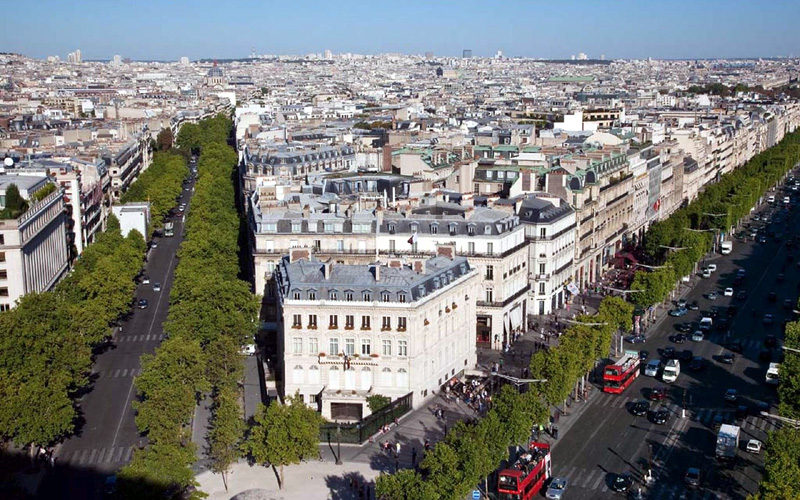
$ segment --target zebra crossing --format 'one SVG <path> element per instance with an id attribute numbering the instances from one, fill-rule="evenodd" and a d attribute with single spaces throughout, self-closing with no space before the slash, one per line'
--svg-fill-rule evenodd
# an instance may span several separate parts
<path id="1" fill-rule="evenodd" d="M 554 472 L 554 477 L 563 477 L 567 478 L 568 490 L 577 489 L 594 492 L 592 498 L 605 492 L 610 497 L 618 495 L 609 489 L 608 485 L 611 480 L 610 474 L 596 467 L 589 468 L 574 467 Z M 712 500 L 721 498 L 718 493 L 708 490 L 698 490 L 688 489 L 681 483 L 657 483 L 642 489 L 649 500 Z"/>
<path id="2" fill-rule="evenodd" d="M 129 369 L 120 369 L 108 370 L 97 372 L 100 377 L 107 378 L 118 378 L 135 377 L 141 375 L 143 369 L 139 368 L 131 368 Z"/>
<path id="3" fill-rule="evenodd" d="M 590 403 L 596 405 L 612 408 L 627 408 L 628 405 L 646 398 L 631 392 L 632 395 L 621 395 L 606 393 L 601 393 L 590 398 Z M 680 407 L 676 404 L 672 404 L 666 401 L 663 401 L 659 405 L 664 407 L 667 407 L 675 412 L 680 412 Z M 652 407 L 658 406 L 660 402 L 652 401 L 651 403 Z"/>
<path id="4" fill-rule="evenodd" d="M 159 341 L 164 340 L 165 336 L 162 334 L 148 334 L 146 335 L 142 334 L 140 335 L 130 335 L 120 336 L 114 339 L 118 343 L 143 342 L 152 341 Z"/>
<path id="5" fill-rule="evenodd" d="M 58 462 L 61 464 L 67 464 L 75 466 L 82 466 L 94 464 L 111 464 L 126 463 L 130 461 L 135 446 L 121 447 L 97 448 L 62 452 L 58 453 Z"/>
<path id="6" fill-rule="evenodd" d="M 737 420 L 735 411 L 726 409 L 709 408 L 699 409 L 694 411 L 694 420 L 708 426 L 713 422 L 716 416 L 721 416 L 723 422 L 731 422 L 738 421 L 738 425 L 745 431 L 757 431 L 767 432 L 779 429 L 782 425 L 779 421 L 763 418 L 758 416 L 750 415 L 742 419 Z"/>

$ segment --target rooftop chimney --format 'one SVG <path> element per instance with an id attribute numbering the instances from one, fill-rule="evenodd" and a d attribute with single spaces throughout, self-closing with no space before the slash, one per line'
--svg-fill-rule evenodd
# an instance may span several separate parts
<path id="1" fill-rule="evenodd" d="M 289 255 L 290 259 L 290 264 L 298 260 L 304 259 L 310 261 L 312 256 L 312 252 L 311 248 L 305 247 L 300 248 L 294 248 L 290 249 Z"/>
<path id="2" fill-rule="evenodd" d="M 444 244 L 440 243 L 436 245 L 437 256 L 442 256 L 453 260 L 455 256 L 455 245 L 451 243 Z"/>
<path id="3" fill-rule="evenodd" d="M 379 261 L 374 263 L 370 264 L 369 269 L 370 267 L 370 271 L 373 275 L 376 282 L 380 282 L 380 269 L 381 265 Z"/>
<path id="4" fill-rule="evenodd" d="M 323 263 L 322 271 L 323 273 L 323 278 L 327 280 L 331 279 L 333 264 L 334 263 L 333 259 L 328 259 L 327 261 Z"/>

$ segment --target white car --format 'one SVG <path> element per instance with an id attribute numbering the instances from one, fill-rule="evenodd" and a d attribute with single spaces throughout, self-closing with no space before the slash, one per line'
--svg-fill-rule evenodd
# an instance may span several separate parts
<path id="1" fill-rule="evenodd" d="M 717 268 L 716 264 L 709 264 L 706 266 L 709 271 L 713 273 L 714 272 L 718 269 Z"/>
<path id="2" fill-rule="evenodd" d="M 734 294 L 734 289 L 729 287 L 724 290 L 724 296 L 728 297 L 732 297 Z"/>
<path id="3" fill-rule="evenodd" d="M 746 449 L 747 451 L 751 453 L 758 454 L 760 453 L 762 446 L 762 442 L 756 439 L 751 439 L 747 442 Z"/>
<path id="4" fill-rule="evenodd" d="M 144 276 L 142 282 L 144 284 L 150 284 L 150 278 L 148 276 Z"/>
<path id="5" fill-rule="evenodd" d="M 255 354 L 256 352 L 256 348 L 255 344 L 248 344 L 244 346 L 243 346 L 241 350 L 241 354 L 250 356 Z"/>
<path id="6" fill-rule="evenodd" d="M 695 342 L 700 342 L 704 340 L 704 333 L 698 330 L 693 333 L 691 337 L 691 340 Z"/>

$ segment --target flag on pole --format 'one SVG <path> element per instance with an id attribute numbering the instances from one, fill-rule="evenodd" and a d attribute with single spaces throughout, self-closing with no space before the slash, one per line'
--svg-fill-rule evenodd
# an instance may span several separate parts
<path id="1" fill-rule="evenodd" d="M 413 245 L 417 243 L 417 233 L 412 233 L 412 236 L 408 239 L 408 243 L 411 245 Z"/>

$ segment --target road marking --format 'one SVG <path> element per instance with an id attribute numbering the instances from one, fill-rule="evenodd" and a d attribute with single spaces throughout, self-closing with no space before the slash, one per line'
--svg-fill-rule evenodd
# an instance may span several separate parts
<path id="1" fill-rule="evenodd" d="M 578 467 L 574 466 L 565 474 L 565 476 L 568 480 L 568 481 L 572 482 L 572 478 L 577 468 Z"/>
<path id="2" fill-rule="evenodd" d="M 99 454 L 97 457 L 96 461 L 98 464 L 103 462 L 104 455 L 105 455 L 108 449 L 106 448 L 102 448 L 104 449 L 101 449 Z"/>
<path id="3" fill-rule="evenodd" d="M 768 423 L 766 419 L 761 419 L 761 422 L 759 426 L 758 427 L 760 430 L 765 431 L 767 424 Z"/>
<path id="4" fill-rule="evenodd" d="M 97 450 L 96 448 L 91 450 L 90 456 L 87 462 L 88 463 L 90 464 L 93 463 L 97 453 L 98 449 Z"/>
<path id="5" fill-rule="evenodd" d="M 592 490 L 596 490 L 604 478 L 603 474 L 601 473 L 597 478 L 595 482 L 591 488 Z"/>
<path id="6" fill-rule="evenodd" d="M 79 457 L 78 462 L 79 464 L 83 464 L 87 454 L 89 450 L 85 449 L 80 452 L 81 454 L 80 459 Z"/>
<path id="7" fill-rule="evenodd" d="M 115 455 L 115 456 L 112 461 L 115 462 L 119 462 L 121 458 L 122 454 L 125 449 L 124 447 L 120 447 Z"/>
<path id="8" fill-rule="evenodd" d="M 150 341 L 150 335 L 146 335 L 145 341 Z"/>
<path id="9" fill-rule="evenodd" d="M 583 488 L 587 488 L 593 477 L 598 471 L 596 470 L 592 470 L 587 477 L 582 486 Z"/>
<path id="10" fill-rule="evenodd" d="M 126 462 L 126 463 L 130 461 L 133 451 L 134 446 L 129 446 L 125 454 L 124 462 Z"/>

